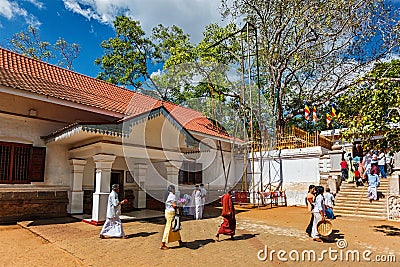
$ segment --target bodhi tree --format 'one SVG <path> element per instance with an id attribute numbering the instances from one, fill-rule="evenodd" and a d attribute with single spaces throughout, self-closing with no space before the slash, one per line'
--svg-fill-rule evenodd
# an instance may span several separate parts
<path id="1" fill-rule="evenodd" d="M 59 38 L 53 46 L 48 42 L 41 39 L 37 28 L 30 25 L 26 31 L 22 31 L 14 34 L 11 40 L 9 47 L 11 50 L 29 57 L 48 62 L 54 58 L 58 59 L 58 65 L 62 67 L 66 67 L 68 69 L 72 69 L 73 61 L 78 57 L 80 50 L 79 44 L 73 43 L 71 44 L 66 42 L 65 38 Z"/>
<path id="2" fill-rule="evenodd" d="M 309 0 L 242 0 L 234 1 L 222 0 L 223 8 L 223 15 L 228 18 L 250 22 L 258 29 L 259 39 L 260 68 L 262 75 L 263 90 L 265 94 L 274 104 L 276 125 L 283 126 L 295 117 L 303 113 L 303 102 L 307 101 L 318 108 L 328 104 L 331 99 L 351 86 L 360 73 L 365 72 L 366 68 L 373 62 L 388 55 L 397 44 L 398 16 L 397 10 L 391 9 L 384 0 L 349 1 L 325 0 L 327 1 Z"/>
<path id="3" fill-rule="evenodd" d="M 51 50 L 51 44 L 46 41 L 42 41 L 38 33 L 38 29 L 30 25 L 26 31 L 22 31 L 14 34 L 11 40 L 11 44 L 10 48 L 14 51 L 21 54 L 40 60 L 47 61 L 53 57 Z"/>
<path id="4" fill-rule="evenodd" d="M 339 120 L 347 129 L 342 133 L 348 140 L 361 139 L 366 149 L 375 148 L 389 148 L 395 151 L 400 151 L 400 140 L 399 142 L 400 129 L 400 60 L 392 60 L 394 61 L 383 63 L 377 63 L 372 70 L 360 78 L 356 80 L 355 84 L 344 94 L 340 95 L 339 102 L 340 107 Z"/>

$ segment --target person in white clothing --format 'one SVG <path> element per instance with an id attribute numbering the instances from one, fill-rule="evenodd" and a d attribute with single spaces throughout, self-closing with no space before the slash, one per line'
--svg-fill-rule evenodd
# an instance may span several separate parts
<path id="1" fill-rule="evenodd" d="M 202 208 L 201 209 L 201 213 L 200 218 L 203 218 L 204 208 L 206 200 L 207 192 L 208 191 L 204 188 L 204 184 L 200 184 L 200 191 L 202 196 L 200 197 L 202 197 L 201 204 Z"/>
<path id="2" fill-rule="evenodd" d="M 321 186 L 317 186 L 316 189 L 316 196 L 313 209 L 312 211 L 314 218 L 313 225 L 311 233 L 311 237 L 312 237 L 314 241 L 323 242 L 318 233 L 317 226 L 318 222 L 325 219 L 325 207 L 323 194 L 325 189 Z"/>
<path id="3" fill-rule="evenodd" d="M 175 210 L 177 209 L 177 201 L 175 193 L 176 193 L 175 188 L 176 187 L 172 184 L 168 186 L 167 191 L 167 196 L 165 200 L 165 214 L 166 224 L 165 226 L 161 244 L 160 249 L 162 250 L 166 250 L 170 248 L 165 244 L 168 243 L 174 242 L 178 241 L 180 247 L 184 246 L 184 244 L 181 239 L 180 231 L 173 231 L 172 226 L 172 222 L 174 218 L 175 214 Z"/>
<path id="4" fill-rule="evenodd" d="M 194 218 L 197 220 L 201 219 L 202 210 L 202 197 L 201 192 L 199 186 L 200 185 L 196 185 L 194 190 L 192 194 L 192 198 L 194 206 Z"/>
<path id="5" fill-rule="evenodd" d="M 323 194 L 325 207 L 326 209 L 326 215 L 328 219 L 334 219 L 335 217 L 333 212 L 333 208 L 335 199 L 333 195 L 333 194 L 330 193 L 330 188 L 326 188 L 326 192 Z"/>
<path id="6" fill-rule="evenodd" d="M 121 211 L 121 205 L 129 202 L 125 199 L 121 201 L 118 200 L 119 185 L 117 184 L 112 185 L 112 190 L 108 197 L 108 201 L 106 221 L 102 229 L 100 234 L 100 238 L 104 239 L 106 237 L 120 237 L 124 238 L 126 237 L 123 229 L 121 220 L 119 216 Z"/>
<path id="7" fill-rule="evenodd" d="M 383 150 L 381 150 L 379 155 L 378 158 L 378 166 L 380 174 L 380 177 L 386 179 L 386 170 L 385 172 L 386 159 L 385 154 Z"/>

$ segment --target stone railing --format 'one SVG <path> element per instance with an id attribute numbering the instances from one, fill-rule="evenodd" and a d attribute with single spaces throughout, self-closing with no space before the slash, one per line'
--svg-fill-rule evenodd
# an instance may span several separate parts
<path id="1" fill-rule="evenodd" d="M 387 208 L 388 220 L 399 221 L 400 223 L 400 195 L 390 195 L 387 199 Z"/>

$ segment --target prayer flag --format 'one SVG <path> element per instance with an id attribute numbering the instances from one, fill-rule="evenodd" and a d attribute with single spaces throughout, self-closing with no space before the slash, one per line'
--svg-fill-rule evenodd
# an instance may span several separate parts
<path id="1" fill-rule="evenodd" d="M 331 123 L 332 119 L 332 118 L 331 114 L 327 113 L 326 114 L 326 124 L 328 128 L 330 123 Z"/>
<path id="2" fill-rule="evenodd" d="M 310 110 L 309 106 L 307 102 L 305 102 L 304 113 L 305 119 L 308 120 L 310 116 Z"/>
<path id="3" fill-rule="evenodd" d="M 313 113 L 312 118 L 314 123 L 318 122 L 317 121 L 317 113 L 316 106 L 314 106 L 313 109 Z"/>
<path id="4" fill-rule="evenodd" d="M 337 116 L 336 111 L 336 105 L 334 104 L 332 104 L 332 108 L 331 113 L 332 118 L 336 117 Z"/>

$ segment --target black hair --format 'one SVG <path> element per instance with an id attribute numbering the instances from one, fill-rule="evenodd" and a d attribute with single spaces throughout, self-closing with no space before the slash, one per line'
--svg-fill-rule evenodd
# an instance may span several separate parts
<path id="1" fill-rule="evenodd" d="M 324 193 L 324 188 L 321 186 L 316 186 L 316 195 L 319 195 Z"/>

